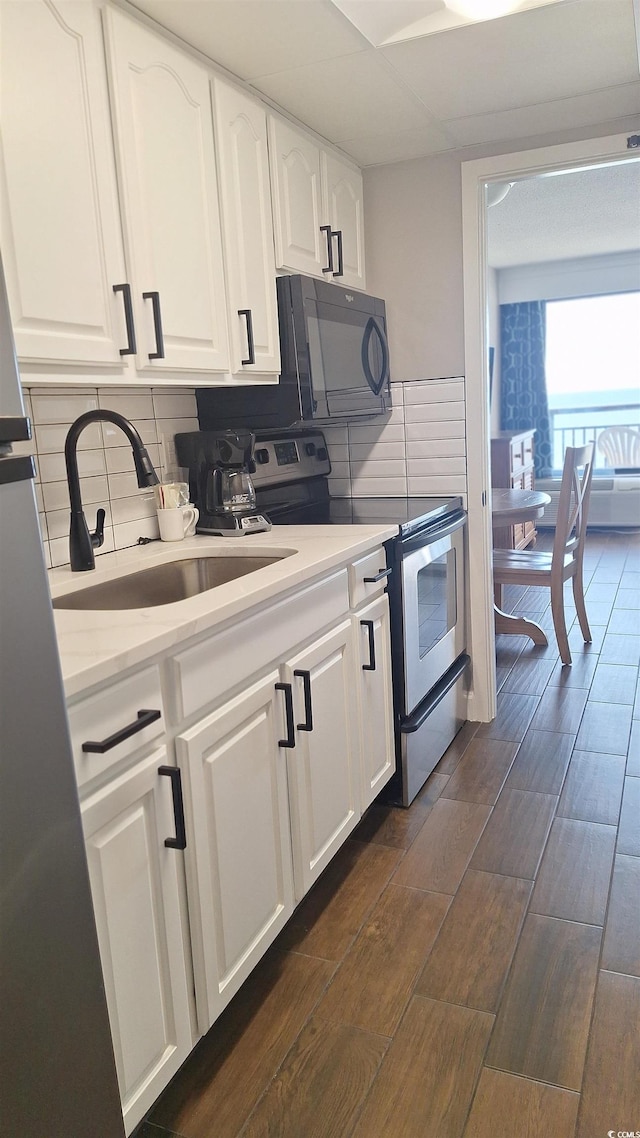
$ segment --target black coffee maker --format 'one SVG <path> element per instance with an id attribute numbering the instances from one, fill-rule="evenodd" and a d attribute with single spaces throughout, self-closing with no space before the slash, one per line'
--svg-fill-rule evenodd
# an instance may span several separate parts
<path id="1" fill-rule="evenodd" d="M 177 459 L 181 465 L 188 467 L 191 499 L 199 509 L 198 534 L 239 535 L 270 530 L 271 522 L 257 510 L 255 492 L 251 478 L 256 466 L 253 461 L 254 435 L 248 430 L 230 430 L 219 432 L 192 432 L 175 435 Z"/>

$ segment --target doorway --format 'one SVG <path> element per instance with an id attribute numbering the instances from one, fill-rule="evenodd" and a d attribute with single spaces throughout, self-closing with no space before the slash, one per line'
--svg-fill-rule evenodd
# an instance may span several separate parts
<path id="1" fill-rule="evenodd" d="M 487 221 L 485 186 L 536 176 L 550 176 L 558 172 L 630 161 L 637 157 L 628 149 L 626 134 L 469 161 L 462 164 L 462 198 L 465 366 L 467 401 L 466 405 L 467 453 L 469 494 L 468 499 L 470 634 L 473 647 L 474 681 L 469 717 L 484 721 L 494 717 L 496 710 L 495 639 L 493 622 L 491 557 L 492 547 L 490 504 L 490 429 L 489 404 L 487 258 Z"/>

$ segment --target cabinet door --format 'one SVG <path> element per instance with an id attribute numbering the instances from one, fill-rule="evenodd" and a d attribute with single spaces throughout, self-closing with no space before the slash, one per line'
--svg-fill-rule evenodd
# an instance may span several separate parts
<path id="1" fill-rule="evenodd" d="M 357 722 L 357 690 L 354 686 L 354 660 L 351 621 L 345 621 L 289 662 L 284 669 L 284 679 L 293 686 L 295 734 L 295 747 L 288 750 L 288 762 L 295 888 L 297 901 L 303 896 L 326 866 L 357 822 L 360 817 Z"/>
<path id="2" fill-rule="evenodd" d="M 291 851 L 287 801 L 286 754 L 277 742 L 285 733 L 281 696 L 275 686 L 279 675 L 274 672 L 176 739 L 178 759 L 185 775 L 188 830 L 194 837 L 187 850 L 187 869 L 199 1026 L 204 1033 L 211 1025 L 286 922 L 293 910 Z"/>
<path id="3" fill-rule="evenodd" d="M 126 250 L 132 281 L 138 338 L 138 367 L 154 371 L 168 369 L 228 371 L 229 362 L 221 240 L 208 74 L 198 63 L 117 10 L 105 10 L 112 97 L 126 239 Z M 154 304 L 160 314 L 164 347 L 160 343 L 154 319 Z"/>
<path id="4" fill-rule="evenodd" d="M 215 79 L 213 86 L 217 144 L 220 172 L 233 374 L 280 373 L 280 360 L 275 281 L 275 267 L 268 157 L 266 113 L 261 105 L 237 89 Z"/>
<path id="5" fill-rule="evenodd" d="M 276 262 L 278 268 L 331 279 L 328 271 L 328 248 L 329 234 L 320 228 L 329 222 L 323 217 L 320 151 L 311 138 L 275 116 L 271 116 L 269 124 L 270 163 L 273 192 Z"/>
<path id="6" fill-rule="evenodd" d="M 181 852 L 165 846 L 165 839 L 175 837 L 175 822 L 169 778 L 158 773 L 166 758 L 166 752 L 161 748 L 83 803 L 82 812 L 93 900 L 121 1098 L 127 1133 L 136 1125 L 190 1052 L 192 1044 L 188 984 L 180 906 L 178 877 Z"/>
<path id="7" fill-rule="evenodd" d="M 125 278 L 100 23 L 97 10 L 90 4 L 36 0 L 30 3 L 8 0 L 0 4 L 0 71 L 2 75 L 2 144 L 1 243 L 18 356 L 21 360 L 95 364 L 121 364 L 120 349 L 127 347 L 121 296 L 112 292 Z"/>
<path id="8" fill-rule="evenodd" d="M 365 608 L 354 618 L 359 646 L 359 657 L 357 663 L 360 673 L 360 724 L 362 775 L 362 810 L 366 809 L 393 774 L 395 766 L 390 640 L 389 603 L 386 593 Z"/>
<path id="9" fill-rule="evenodd" d="M 330 277 L 340 283 L 361 289 L 365 288 L 363 196 L 363 183 L 360 171 L 343 162 L 333 153 L 326 151 L 322 156 L 323 194 L 326 205 L 326 217 L 333 233 L 339 235 L 333 237 L 334 274 Z"/>

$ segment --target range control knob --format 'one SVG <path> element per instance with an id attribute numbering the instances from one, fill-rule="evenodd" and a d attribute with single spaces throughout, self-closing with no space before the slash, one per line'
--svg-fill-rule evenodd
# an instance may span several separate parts
<path id="1" fill-rule="evenodd" d="M 326 447 L 318 447 L 316 454 L 317 459 L 321 461 L 326 461 L 328 457 L 328 453 Z"/>
<path id="2" fill-rule="evenodd" d="M 255 462 L 260 465 L 268 464 L 269 460 L 269 454 L 268 449 L 264 448 L 260 448 L 255 451 L 254 456 Z"/>
<path id="3" fill-rule="evenodd" d="M 316 454 L 316 446 L 314 442 L 309 442 L 305 444 L 305 452 L 307 456 L 311 457 Z"/>

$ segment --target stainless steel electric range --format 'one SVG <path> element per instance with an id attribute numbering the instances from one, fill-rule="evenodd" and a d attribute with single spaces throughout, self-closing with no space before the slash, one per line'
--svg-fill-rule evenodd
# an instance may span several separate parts
<path id="1" fill-rule="evenodd" d="M 396 774 L 388 786 L 387 797 L 408 807 L 465 720 L 469 657 L 466 652 L 465 613 L 465 537 L 466 515 L 459 497 L 421 497 L 331 498 L 327 479 L 331 464 L 322 432 L 257 436 L 254 452 L 255 471 L 252 475 L 258 508 L 274 525 L 397 524 L 398 536 L 386 543 L 388 593 L 390 602 L 396 757 Z"/>

